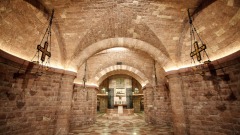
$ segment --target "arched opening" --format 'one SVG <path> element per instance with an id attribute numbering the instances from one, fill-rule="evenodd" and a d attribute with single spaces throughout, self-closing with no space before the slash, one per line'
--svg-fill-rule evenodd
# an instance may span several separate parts
<path id="1" fill-rule="evenodd" d="M 108 38 L 110 39 L 105 39 L 92 44 L 87 47 L 83 50 L 79 51 L 75 56 L 68 61 L 66 65 L 66 69 L 71 71 L 75 71 L 79 70 L 79 68 L 87 59 L 95 54 L 104 50 L 116 47 L 122 47 L 131 49 L 135 50 L 139 50 L 145 52 L 150 56 L 151 56 L 162 66 L 165 71 L 176 69 L 176 65 L 175 64 L 169 56 L 168 56 L 162 51 L 148 43 L 143 41 L 131 38 Z"/>
<path id="2" fill-rule="evenodd" d="M 143 92 L 141 84 L 134 78 L 131 76 L 124 74 L 117 74 L 110 76 L 103 80 L 100 85 L 99 88 L 99 93 L 97 94 L 97 98 L 98 98 L 100 102 L 99 109 L 99 113 L 106 113 L 107 117 L 118 116 L 127 116 L 134 115 L 134 113 L 142 113 L 143 109 L 143 107 L 141 111 L 141 100 L 143 100 Z"/>

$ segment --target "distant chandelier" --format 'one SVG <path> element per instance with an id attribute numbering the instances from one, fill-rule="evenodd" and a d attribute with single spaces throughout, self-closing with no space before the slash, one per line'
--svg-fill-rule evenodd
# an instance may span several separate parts
<path id="1" fill-rule="evenodd" d="M 192 22 L 192 19 L 188 8 L 188 13 L 190 28 L 191 45 L 191 49 L 190 56 L 192 60 L 190 61 L 193 61 L 195 64 L 194 56 L 196 56 L 198 62 L 201 63 L 202 59 L 202 56 L 204 56 L 204 54 L 207 56 L 208 60 L 203 63 L 207 64 L 211 62 L 206 51 L 207 47 L 205 43 L 203 43 L 203 42 Z M 199 46 L 199 41 L 200 43 L 201 46 Z M 193 52 L 193 48 L 194 46 L 194 50 Z M 202 51 L 202 54 L 201 53 Z"/>

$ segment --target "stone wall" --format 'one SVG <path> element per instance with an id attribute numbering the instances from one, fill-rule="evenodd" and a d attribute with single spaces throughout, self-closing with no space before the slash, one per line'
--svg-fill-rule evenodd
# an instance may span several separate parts
<path id="1" fill-rule="evenodd" d="M 159 85 L 159 86 L 154 88 L 152 87 L 147 87 L 143 90 L 144 96 L 144 104 L 145 120 L 147 123 L 156 124 L 161 124 L 172 125 L 171 110 L 171 101 L 169 95 L 168 89 L 163 85 Z"/>
<path id="2" fill-rule="evenodd" d="M 184 91 L 186 96 L 185 107 L 188 117 L 187 121 L 189 125 L 190 130 L 190 134 L 199 135 L 205 134 L 206 135 L 234 134 L 240 134 L 240 58 L 222 64 L 223 70 L 218 66 L 215 67 L 216 69 L 217 76 L 213 76 L 212 74 L 208 72 L 203 76 L 197 74 L 191 75 L 193 74 L 182 74 L 183 86 Z M 224 78 L 221 78 L 221 75 L 223 75 L 223 71 L 230 76 L 230 81 L 225 81 Z M 232 90 L 237 99 L 234 101 L 234 97 L 230 97 L 231 91 Z M 209 96 L 207 99 L 207 93 Z M 222 111 L 220 110 L 222 106 Z M 226 110 L 223 108 L 226 107 Z M 210 95 L 212 94 L 212 98 Z"/>
<path id="3" fill-rule="evenodd" d="M 180 135 L 185 135 L 187 134 L 186 129 L 186 122 L 185 118 L 186 114 L 184 111 L 184 94 L 181 83 L 181 79 L 179 75 L 177 74 L 173 75 L 168 76 L 168 83 L 170 92 L 170 96 L 172 109 L 173 129 L 175 134 Z"/>
<path id="4" fill-rule="evenodd" d="M 238 54 L 238 57 L 231 60 L 229 59 L 221 60 L 213 62 L 209 67 L 205 65 L 204 70 L 195 70 L 189 69 L 183 72 L 178 73 L 179 81 L 175 82 L 181 85 L 180 86 L 183 92 L 182 95 L 183 96 L 182 100 L 184 107 L 184 114 L 186 126 L 186 133 L 193 135 L 221 135 L 240 134 L 240 58 Z M 174 104 L 171 109 L 176 110 L 179 106 L 178 104 Z M 179 120 L 182 115 L 178 113 L 175 117 Z"/>
<path id="5" fill-rule="evenodd" d="M 26 69 L 24 65 L 20 71 L 20 73 L 28 72 L 13 79 L 14 73 L 18 72 L 21 65 L 7 59 L 0 57 L 0 120 L 0 134 L 28 135 L 41 134 L 66 134 L 68 129 L 68 122 L 67 124 L 68 115 L 61 115 L 65 113 L 64 112 L 68 113 L 70 106 L 69 102 L 69 98 L 71 98 L 72 86 L 74 75 L 69 74 L 69 75 L 63 72 L 53 72 L 54 69 L 49 68 L 49 71 L 39 72 L 42 70 L 38 70 L 39 75 L 34 74 L 37 72 L 33 67 L 33 71 L 29 71 L 25 70 Z M 61 109 L 65 111 L 60 112 Z"/>
<path id="6" fill-rule="evenodd" d="M 172 114 L 171 103 L 169 87 L 170 86 L 166 85 L 165 72 L 162 68 L 157 62 L 156 65 L 156 77 L 153 73 L 152 77 L 152 81 L 150 85 L 150 82 L 144 89 L 143 87 L 144 101 L 144 106 L 145 120 L 147 123 L 158 124 L 163 124 L 171 126 L 172 124 Z"/>
<path id="7" fill-rule="evenodd" d="M 57 105 L 58 107 L 56 112 L 57 116 L 57 118 L 55 134 L 68 134 L 69 130 L 70 123 L 69 122 L 71 112 L 71 107 L 73 92 L 73 83 L 75 76 L 66 75 L 62 75 L 61 78 L 61 84 L 59 90 L 58 97 L 58 101 L 59 101 Z"/>
<path id="8" fill-rule="evenodd" d="M 140 113 L 141 112 L 140 108 L 140 104 L 141 98 L 143 96 L 133 96 L 133 101 L 134 113 Z"/>
<path id="9" fill-rule="evenodd" d="M 108 97 L 106 96 L 98 96 L 99 102 L 100 100 L 99 111 L 101 113 L 106 113 L 108 106 Z"/>
<path id="10" fill-rule="evenodd" d="M 70 124 L 70 130 L 80 126 L 92 124 L 96 121 L 97 105 L 97 92 L 96 88 L 92 87 L 86 87 L 85 91 L 83 87 L 77 84 L 75 84 L 74 87 L 74 92 L 73 96 L 71 113 Z"/>

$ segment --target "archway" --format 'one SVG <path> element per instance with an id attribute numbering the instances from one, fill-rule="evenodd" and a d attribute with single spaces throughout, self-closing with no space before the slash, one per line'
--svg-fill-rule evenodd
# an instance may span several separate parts
<path id="1" fill-rule="evenodd" d="M 139 50 L 143 51 L 147 53 L 151 56 L 158 62 L 159 62 L 166 72 L 167 71 L 177 68 L 174 62 L 172 61 L 170 57 L 166 55 L 159 49 L 146 42 L 137 39 L 129 38 L 108 38 L 110 39 L 105 39 L 97 42 L 85 48 L 85 49 L 78 53 L 79 54 L 69 61 L 68 61 L 65 69 L 73 71 L 77 71 L 82 64 L 90 57 L 99 52 L 110 48 L 119 47 L 124 47 L 126 48 Z"/>
<path id="2" fill-rule="evenodd" d="M 104 69 L 100 72 L 96 74 L 94 78 L 99 87 L 99 90 L 98 99 L 100 99 L 100 112 L 107 112 L 103 110 L 105 110 L 108 108 L 113 108 L 114 105 L 118 104 L 120 97 L 120 101 L 122 100 L 120 95 L 118 99 L 118 97 L 116 97 L 116 91 L 115 93 L 112 91 L 116 90 L 123 91 L 127 92 L 122 88 L 125 88 L 131 91 L 128 96 L 131 95 L 132 101 L 132 105 L 125 106 L 127 107 L 134 108 L 133 112 L 140 112 L 141 110 L 141 100 L 143 97 L 143 93 L 142 88 L 146 86 L 145 85 L 149 83 L 149 79 L 144 75 L 144 73 L 133 67 L 126 65 L 113 65 L 115 66 L 111 66 Z M 113 77 L 120 77 L 114 81 L 116 81 L 120 78 L 125 78 L 125 81 L 131 81 L 131 84 L 128 84 L 128 86 L 123 85 L 119 87 L 115 83 L 113 87 L 113 84 L 110 84 L 112 76 Z M 115 94 L 114 99 L 111 100 L 115 100 L 117 101 L 113 101 L 113 106 L 109 105 L 110 96 L 114 96 L 109 94 L 110 91 L 114 93 L 110 94 Z M 128 80 L 127 79 L 128 77 L 132 79 Z M 108 101 L 108 107 L 106 104 Z M 121 104 L 125 104 L 123 103 L 121 102 Z"/>
<path id="3" fill-rule="evenodd" d="M 119 74 L 115 73 L 115 74 L 109 76 L 104 79 L 99 86 L 99 92 L 97 95 L 98 100 L 99 99 L 100 103 L 99 107 L 100 113 L 106 113 L 107 118 L 108 117 L 116 116 L 120 118 L 122 117 L 120 116 L 134 116 L 134 113 L 141 113 L 141 99 L 143 99 L 143 92 L 141 84 L 134 78 L 133 77 L 126 74 Z"/>
<path id="4" fill-rule="evenodd" d="M 117 74 L 125 74 L 131 76 L 137 80 L 141 85 L 143 88 L 148 82 L 149 84 L 149 80 L 144 74 L 144 73 L 133 67 L 126 65 L 115 65 L 104 69 L 100 72 L 94 77 L 95 80 L 97 85 L 99 86 L 101 82 L 110 76 Z"/>

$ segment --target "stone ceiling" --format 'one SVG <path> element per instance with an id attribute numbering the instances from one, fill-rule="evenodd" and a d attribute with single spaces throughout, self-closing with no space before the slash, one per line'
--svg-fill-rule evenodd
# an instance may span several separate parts
<path id="1" fill-rule="evenodd" d="M 0 0 L 0 48 L 7 52 L 27 60 L 31 60 L 42 37 L 48 24 L 48 20 L 52 9 L 56 10 L 53 22 L 52 53 L 51 66 L 71 70 L 77 72 L 85 61 L 95 54 L 107 49 L 114 47 L 125 47 L 134 50 L 140 50 L 157 61 L 162 66 L 165 71 L 188 66 L 191 66 L 191 60 L 189 56 L 190 50 L 190 44 L 189 27 L 187 15 L 187 9 L 191 7 L 191 14 L 193 14 L 194 21 L 193 22 L 203 40 L 207 45 L 207 51 L 212 60 L 223 57 L 240 50 L 240 4 L 239 0 L 144 0 L 22 0 Z"/>

